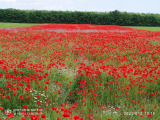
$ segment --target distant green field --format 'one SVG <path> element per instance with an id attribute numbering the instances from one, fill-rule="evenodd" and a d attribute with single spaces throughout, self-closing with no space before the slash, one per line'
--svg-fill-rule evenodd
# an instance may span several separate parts
<path id="1" fill-rule="evenodd" d="M 4 28 L 13 27 L 25 27 L 30 26 L 37 25 L 39 24 L 26 23 L 6 23 L 0 22 L 0 28 Z"/>
<path id="2" fill-rule="evenodd" d="M 136 26 L 125 26 L 128 27 L 138 29 L 151 31 L 160 31 L 160 27 L 148 27 Z"/>

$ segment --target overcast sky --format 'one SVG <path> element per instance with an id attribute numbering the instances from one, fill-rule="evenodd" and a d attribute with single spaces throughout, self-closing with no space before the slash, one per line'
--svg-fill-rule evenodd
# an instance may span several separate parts
<path id="1" fill-rule="evenodd" d="M 22 9 L 27 10 L 25 9 L 34 10 L 56 10 L 67 11 L 65 10 L 72 11 L 90 11 L 107 12 L 116 10 L 128 12 L 143 13 L 159 13 L 160 15 L 160 0 L 0 0 L 0 9 L 9 8 Z"/>

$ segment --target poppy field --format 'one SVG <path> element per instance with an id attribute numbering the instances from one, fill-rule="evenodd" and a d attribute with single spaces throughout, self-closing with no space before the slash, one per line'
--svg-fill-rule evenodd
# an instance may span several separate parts
<path id="1" fill-rule="evenodd" d="M 132 28 L 117 26 L 81 24 L 42 24 L 29 27 L 9 28 L 1 28 L 0 31 L 0 120 L 145 120 L 156 120 L 160 119 L 160 99 L 159 95 L 160 91 L 160 32 L 153 31 L 139 30 Z"/>

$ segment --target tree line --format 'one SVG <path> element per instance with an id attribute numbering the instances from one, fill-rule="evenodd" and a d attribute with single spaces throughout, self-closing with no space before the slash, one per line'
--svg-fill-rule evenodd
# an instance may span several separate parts
<path id="1" fill-rule="evenodd" d="M 4 22 L 21 23 L 54 23 L 73 24 L 88 24 L 107 25 L 111 25 L 130 26 L 160 26 L 160 14 L 153 14 L 147 13 L 149 14 L 139 13 L 133 13 L 121 12 L 117 10 L 108 12 L 90 12 L 70 11 L 57 11 L 37 10 L 27 10 L 7 9 L 0 9 L 0 22 Z"/>

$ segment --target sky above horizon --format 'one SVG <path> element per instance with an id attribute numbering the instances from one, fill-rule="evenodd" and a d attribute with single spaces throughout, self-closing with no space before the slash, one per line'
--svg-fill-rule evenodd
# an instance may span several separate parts
<path id="1" fill-rule="evenodd" d="M 156 13 L 160 14 L 160 9 L 159 4 L 160 6 L 160 0 L 119 0 L 0 0 L 0 9 L 12 8 L 16 9 L 27 10 L 44 10 L 69 11 L 90 11 L 103 12 L 107 12 L 117 10 L 124 12 L 144 13 Z"/>

